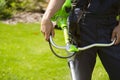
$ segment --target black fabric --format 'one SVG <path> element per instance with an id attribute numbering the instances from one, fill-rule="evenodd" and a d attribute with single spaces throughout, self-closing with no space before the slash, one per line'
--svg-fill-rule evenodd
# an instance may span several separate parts
<path id="1" fill-rule="evenodd" d="M 80 0 L 74 0 L 72 3 L 72 11 L 71 11 L 69 16 L 68 19 L 68 28 L 69 32 L 68 30 L 69 34 L 68 32 L 69 36 L 69 39 L 70 43 L 71 43 L 77 46 L 78 45 L 80 45 L 77 43 L 80 43 L 79 35 L 80 35 L 79 27 L 78 22 L 79 24 L 79 19 L 80 21 L 83 15 L 84 15 L 84 11 L 85 11 L 88 5 L 88 2 L 89 4 L 91 0 L 87 0 L 83 1 L 85 0 L 81 1 L 84 3 L 81 3 L 83 7 L 81 9 L 80 6 L 82 6 L 78 3 L 80 3 Z"/>
<path id="2" fill-rule="evenodd" d="M 90 5 L 87 10 L 88 12 L 92 12 L 87 14 L 80 19 L 79 24 L 76 24 L 76 19 L 77 19 L 75 14 L 71 14 L 69 18 L 68 17 L 69 26 L 69 30 L 70 34 L 69 34 L 73 41 L 72 42 L 78 46 L 81 47 L 89 45 L 95 43 L 110 43 L 111 41 L 111 37 L 113 29 L 118 25 L 118 20 L 117 22 L 116 17 L 119 13 L 120 7 L 120 0 L 92 0 Z M 119 45 L 104 48 L 102 47 L 96 47 L 83 51 L 78 52 L 75 57 L 75 61 L 74 62 L 77 79 L 78 80 L 91 80 L 92 73 L 95 65 L 97 53 L 105 69 L 109 76 L 110 80 L 120 80 L 120 75 L 119 77 L 120 71 L 120 44 L 117 44 Z M 88 0 L 79 0 L 79 4 L 77 4 L 77 7 L 82 8 L 83 8 L 85 4 L 88 4 Z"/>
<path id="3" fill-rule="evenodd" d="M 78 19 L 77 15 L 78 17 L 77 13 L 76 15 L 74 11 L 73 10 L 70 14 L 70 16 L 68 18 L 68 31 L 69 33 L 68 32 L 69 36 L 70 41 L 69 39 L 70 43 L 71 43 L 75 45 L 80 45 L 77 43 L 80 43 L 79 34 L 80 36 L 79 26 L 77 21 Z"/>
<path id="4" fill-rule="evenodd" d="M 77 2 L 76 6 L 74 8 L 73 6 L 73 10 L 72 10 L 68 19 L 68 27 L 71 44 L 72 43 L 76 45 L 80 45 L 79 44 L 77 44 L 81 42 L 78 36 L 79 36 L 80 32 L 79 29 L 78 20 L 77 22 L 78 18 L 77 16 L 82 14 L 76 14 L 74 9 L 75 9 L 76 8 L 80 8 L 80 12 L 81 11 L 85 12 L 83 11 L 89 12 L 84 14 L 84 16 L 82 13 L 83 17 L 82 17 L 83 19 L 85 14 L 85 16 L 90 16 L 94 18 L 104 18 L 102 19 L 109 17 L 115 17 L 119 14 L 120 6 L 120 0 L 113 0 L 115 1 L 111 0 L 76 0 Z M 89 8 L 88 5 L 88 4 L 90 4 Z"/>
<path id="5" fill-rule="evenodd" d="M 119 80 L 120 78 L 119 73 L 120 75 L 120 44 L 117 44 L 119 45 L 108 47 L 96 47 L 83 51 L 80 52 L 76 54 L 75 59 L 75 64 L 74 62 L 76 74 L 77 76 L 77 80 L 91 80 L 91 78 L 94 66 L 96 61 L 96 57 L 97 53 L 101 60 L 104 67 L 108 74 L 110 78 L 110 80 Z M 89 45 L 93 43 L 110 43 L 111 41 L 111 35 L 114 28 L 118 25 L 118 21 L 117 21 L 115 16 L 112 17 L 110 16 L 103 18 L 101 18 L 89 16 L 85 15 L 87 16 L 85 18 L 83 23 L 83 20 L 80 20 L 79 24 L 80 28 L 80 33 L 79 38 L 81 41 L 80 45 L 78 45 L 82 47 L 88 45 Z"/>
<path id="6" fill-rule="evenodd" d="M 84 7 L 85 8 L 90 2 L 90 5 L 87 10 L 87 11 L 98 14 L 109 14 L 118 13 L 120 10 L 120 0 L 75 0 L 76 4 L 77 2 L 76 7 L 79 7 L 82 11 Z"/>
<path id="7" fill-rule="evenodd" d="M 76 6 L 77 7 L 78 7 L 82 10 L 86 9 L 90 1 L 91 3 L 91 0 L 78 0 Z"/>
<path id="8" fill-rule="evenodd" d="M 117 13 L 119 8 L 120 8 L 120 0 L 102 0 L 104 1 L 98 0 L 92 0 L 91 3 L 91 4 L 88 9 L 88 11 L 93 12 L 91 13 L 102 14 L 110 14 Z"/>

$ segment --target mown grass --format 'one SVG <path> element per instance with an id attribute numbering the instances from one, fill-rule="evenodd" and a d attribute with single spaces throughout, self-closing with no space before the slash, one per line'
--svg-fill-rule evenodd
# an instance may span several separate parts
<path id="1" fill-rule="evenodd" d="M 0 80 L 70 80 L 70 76 L 69 69 L 67 64 L 67 60 L 60 59 L 54 56 L 51 52 L 49 48 L 48 43 L 44 40 L 43 36 L 40 32 L 39 24 L 24 24 L 20 23 L 16 25 L 9 25 L 1 23 L 0 24 Z M 93 79 L 91 80 L 108 80 L 108 77 L 99 60 L 98 58 L 97 60 L 97 64 L 93 73 Z M 59 44 L 63 44 L 64 42 L 62 38 L 62 31 L 58 30 L 56 30 L 56 34 L 55 39 Z"/>

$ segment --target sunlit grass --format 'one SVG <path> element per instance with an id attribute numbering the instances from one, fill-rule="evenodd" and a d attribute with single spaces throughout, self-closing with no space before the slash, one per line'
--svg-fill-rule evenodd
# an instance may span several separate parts
<path id="1" fill-rule="evenodd" d="M 40 32 L 39 24 L 24 24 L 20 23 L 16 25 L 9 25 L 0 23 L 0 80 L 70 80 L 70 78 L 69 69 L 67 64 L 67 60 L 60 59 L 54 56 L 51 52 L 49 48 L 48 43 L 44 40 L 43 36 Z M 93 80 L 108 80 L 108 77 L 103 68 L 101 65 L 100 61 L 97 61 L 97 66 L 96 64 L 95 70 L 93 74 Z M 61 44 L 64 45 L 63 35 L 62 31 L 58 30 L 56 30 L 56 32 L 55 41 L 59 43 L 57 44 Z"/>

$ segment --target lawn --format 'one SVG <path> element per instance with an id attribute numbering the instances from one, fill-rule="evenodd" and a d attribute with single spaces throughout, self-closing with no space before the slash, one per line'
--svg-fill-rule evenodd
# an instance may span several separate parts
<path id="1" fill-rule="evenodd" d="M 15 25 L 11 25 L 0 23 L 0 80 L 70 80 L 70 76 L 69 69 L 67 64 L 67 60 L 64 59 L 60 59 L 54 56 L 51 52 L 49 48 L 48 43 L 44 40 L 43 36 L 40 32 L 39 24 L 26 24 L 20 23 Z M 93 79 L 91 80 L 109 80 L 107 75 L 101 64 L 100 60 L 97 57 L 97 63 L 95 67 L 95 69 L 93 73 Z M 63 34 L 61 30 L 55 30 L 56 32 L 55 41 L 59 43 L 59 44 L 63 44 L 64 41 L 62 37 L 63 35 L 61 34 Z"/>

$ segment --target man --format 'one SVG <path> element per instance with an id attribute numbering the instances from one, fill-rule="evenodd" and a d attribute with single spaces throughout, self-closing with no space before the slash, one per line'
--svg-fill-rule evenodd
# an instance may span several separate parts
<path id="1" fill-rule="evenodd" d="M 96 55 L 98 54 L 103 65 L 109 76 L 110 80 L 120 80 L 120 21 L 117 21 L 116 18 L 120 9 L 120 0 L 91 0 L 90 3 L 89 7 L 85 10 L 89 12 L 90 13 L 86 13 L 84 17 L 84 18 L 79 21 L 80 35 L 80 41 L 81 41 L 79 46 L 85 46 L 94 43 L 108 43 L 112 40 L 116 38 L 115 44 L 113 46 L 109 47 L 96 47 L 83 51 L 79 52 L 75 57 L 75 67 L 77 78 L 79 80 L 91 80 L 91 78 L 94 67 L 96 60 Z M 46 40 L 50 40 L 49 39 L 51 33 L 53 37 L 55 35 L 53 25 L 50 19 L 54 15 L 57 10 L 59 10 L 65 1 L 66 0 L 50 0 L 48 7 L 44 15 L 43 16 L 41 23 L 41 31 L 44 35 Z M 82 0 L 79 2 L 81 2 Z"/>

